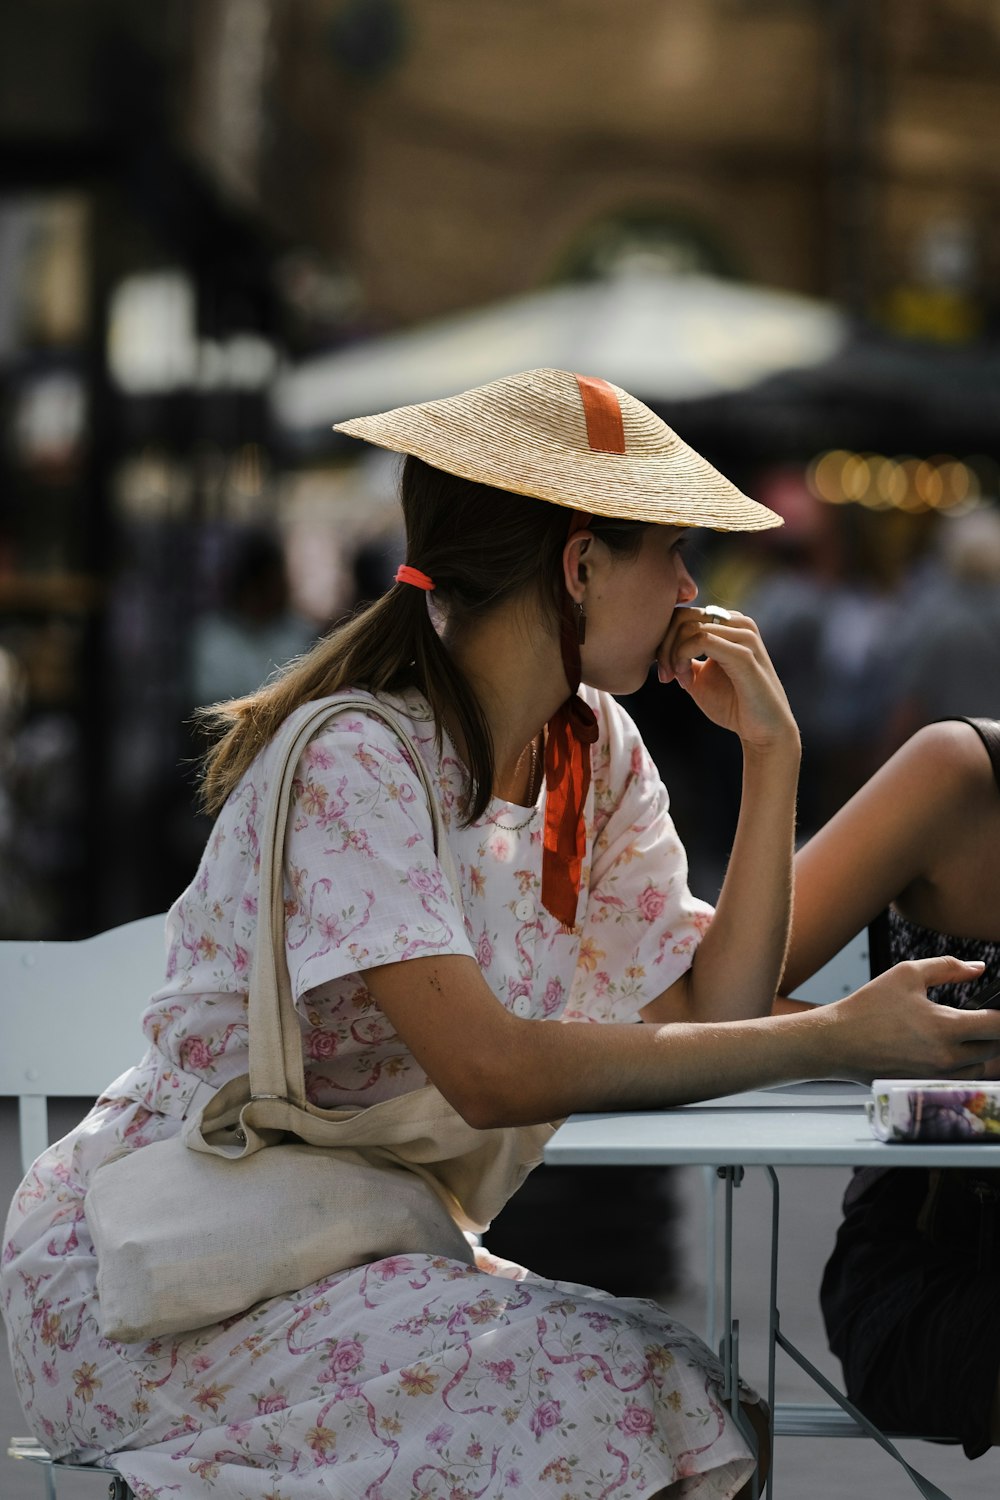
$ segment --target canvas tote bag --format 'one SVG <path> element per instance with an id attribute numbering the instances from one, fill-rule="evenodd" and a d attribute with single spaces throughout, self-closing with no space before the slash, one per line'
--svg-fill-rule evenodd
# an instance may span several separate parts
<path id="1" fill-rule="evenodd" d="M 112 1158 L 96 1171 L 84 1205 L 98 1260 L 97 1286 L 102 1334 L 109 1339 L 133 1341 L 188 1331 L 232 1317 L 267 1297 L 303 1288 L 321 1277 L 390 1255 L 425 1253 L 473 1262 L 472 1250 L 463 1230 L 483 1230 L 537 1162 L 555 1125 L 475 1130 L 432 1085 L 362 1109 L 321 1109 L 306 1100 L 301 1034 L 285 956 L 282 859 L 295 765 L 319 725 L 334 714 L 353 709 L 384 720 L 407 748 L 432 812 L 435 848 L 461 907 L 460 888 L 437 800 L 422 760 L 392 708 L 368 697 L 315 700 L 290 716 L 279 735 L 261 839 L 260 918 L 249 992 L 249 1072 L 214 1091 L 201 1109 L 189 1114 L 179 1135 Z"/>

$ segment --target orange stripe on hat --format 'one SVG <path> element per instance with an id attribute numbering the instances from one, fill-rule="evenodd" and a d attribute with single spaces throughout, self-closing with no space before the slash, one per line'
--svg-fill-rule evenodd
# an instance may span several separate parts
<path id="1" fill-rule="evenodd" d="M 580 391 L 586 423 L 589 447 L 593 450 L 622 454 L 626 452 L 622 413 L 616 393 L 609 383 L 599 378 L 577 375 L 575 377 Z"/>

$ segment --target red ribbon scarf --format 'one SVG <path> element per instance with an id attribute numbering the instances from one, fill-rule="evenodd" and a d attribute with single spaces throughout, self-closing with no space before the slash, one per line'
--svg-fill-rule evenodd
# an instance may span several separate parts
<path id="1" fill-rule="evenodd" d="M 547 724 L 545 749 L 546 805 L 543 844 L 541 905 L 567 927 L 575 926 L 586 840 L 585 806 L 591 777 L 590 747 L 598 739 L 598 722 L 592 709 L 578 696 L 581 674 L 578 623 L 572 600 L 567 592 L 561 616 L 560 641 L 562 661 L 571 695 Z M 590 524 L 590 515 L 574 515 L 567 537 L 571 537 Z"/>
<path id="2" fill-rule="evenodd" d="M 597 741 L 599 729 L 594 711 L 578 696 L 581 674 L 578 622 L 572 599 L 567 593 L 563 604 L 560 638 L 562 661 L 571 695 L 547 724 L 545 758 L 546 812 L 543 838 L 542 905 L 566 927 L 575 927 L 586 841 L 585 806 L 591 778 L 590 746 Z M 619 455 L 626 452 L 623 418 L 617 394 L 609 383 L 598 378 L 576 375 L 587 432 L 588 446 L 593 451 Z M 592 516 L 582 513 L 573 516 L 566 539 L 589 526 Z"/>

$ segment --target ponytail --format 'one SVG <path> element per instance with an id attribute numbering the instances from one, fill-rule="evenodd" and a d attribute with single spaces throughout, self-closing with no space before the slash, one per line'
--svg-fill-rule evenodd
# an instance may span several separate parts
<path id="1" fill-rule="evenodd" d="M 467 749 L 470 784 L 466 813 L 468 822 L 480 817 L 492 795 L 494 760 L 491 734 L 478 699 L 441 640 L 431 620 L 423 592 L 397 583 L 382 597 L 339 626 L 252 695 L 205 707 L 196 718 L 216 742 L 205 759 L 201 785 L 201 805 L 215 816 L 262 749 L 271 741 L 286 718 L 302 704 L 351 688 L 365 688 L 374 693 L 395 692 L 417 685 L 424 692 L 433 715 L 439 749 L 446 708 L 451 710 Z"/>
<path id="2" fill-rule="evenodd" d="M 421 592 L 397 583 L 383 597 L 368 605 L 320 640 L 310 651 L 292 661 L 261 688 L 250 695 L 206 707 L 198 712 L 197 720 L 216 742 L 205 759 L 201 785 L 201 801 L 206 811 L 216 815 L 261 750 L 271 741 L 286 718 L 304 703 L 350 688 L 366 688 L 372 692 L 400 690 L 417 682 L 414 666 L 414 641 L 428 635 L 437 638 Z"/>

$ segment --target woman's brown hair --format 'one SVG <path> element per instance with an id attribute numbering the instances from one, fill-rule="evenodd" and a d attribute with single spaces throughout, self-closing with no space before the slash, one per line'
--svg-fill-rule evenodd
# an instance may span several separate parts
<path id="1" fill-rule="evenodd" d="M 467 823 L 480 817 L 491 799 L 495 770 L 493 742 L 481 705 L 431 620 L 423 590 L 395 583 L 386 594 L 337 627 L 255 693 L 204 709 L 200 721 L 219 737 L 205 759 L 201 798 L 208 812 L 216 813 L 286 717 L 302 704 L 349 688 L 391 693 L 415 686 L 424 694 L 433 713 L 439 741 L 446 708 L 453 717 L 465 744 L 470 779 L 464 812 Z M 571 519 L 564 508 L 456 477 L 411 456 L 405 459 L 400 483 L 409 561 L 435 580 L 434 600 L 446 616 L 448 632 L 461 632 L 463 622 L 519 594 L 535 594 L 557 629 L 563 596 L 561 557 Z M 631 556 L 638 551 L 647 523 L 596 518 L 589 528 L 618 555 Z"/>

